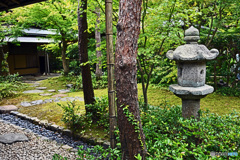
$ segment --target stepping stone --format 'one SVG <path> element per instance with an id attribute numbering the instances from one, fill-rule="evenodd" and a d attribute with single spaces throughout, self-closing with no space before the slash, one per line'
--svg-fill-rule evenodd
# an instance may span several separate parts
<path id="1" fill-rule="evenodd" d="M 42 96 L 51 96 L 53 94 L 51 93 L 47 93 L 43 94 L 39 94 Z"/>
<path id="2" fill-rule="evenodd" d="M 67 93 L 71 91 L 68 89 L 62 89 L 57 91 L 60 93 Z"/>
<path id="3" fill-rule="evenodd" d="M 42 100 L 35 100 L 37 101 L 32 101 L 31 104 L 33 105 L 37 105 L 44 104 L 44 101 Z"/>
<path id="4" fill-rule="evenodd" d="M 56 90 L 54 89 L 50 89 L 52 90 L 48 90 L 48 92 L 56 92 Z"/>
<path id="5" fill-rule="evenodd" d="M 28 107 L 33 105 L 32 104 L 28 102 L 21 102 L 21 104 L 20 105 L 24 107 Z"/>
<path id="6" fill-rule="evenodd" d="M 39 90 L 28 90 L 26 91 L 22 92 L 24 93 L 43 93 L 45 91 Z"/>
<path id="7" fill-rule="evenodd" d="M 75 97 L 75 100 L 83 101 L 85 100 L 81 97 Z"/>
<path id="8" fill-rule="evenodd" d="M 15 142 L 19 142 L 28 141 L 28 137 L 26 135 L 18 133 L 6 133 L 8 134 L 0 135 L 0 142 L 6 144 L 10 144 Z"/>
<path id="9" fill-rule="evenodd" d="M 36 87 L 37 90 L 43 90 L 47 89 L 47 87 Z"/>
<path id="10" fill-rule="evenodd" d="M 51 97 L 55 98 L 68 96 L 65 94 L 57 94 Z"/>
<path id="11" fill-rule="evenodd" d="M 37 87 L 41 84 L 39 83 L 35 83 L 31 86 L 36 87 Z"/>
<path id="12" fill-rule="evenodd" d="M 12 105 L 6 105 L 4 106 L 0 106 L 0 113 L 10 113 L 12 111 L 17 111 L 18 109 L 16 106 Z"/>
<path id="13" fill-rule="evenodd" d="M 61 98 L 60 101 L 67 101 L 67 97 L 63 98 Z"/>
<path id="14" fill-rule="evenodd" d="M 67 145 L 63 145 L 62 148 L 66 150 L 68 150 L 72 149 L 72 147 Z"/>
<path id="15" fill-rule="evenodd" d="M 74 101 L 77 100 L 73 97 L 68 97 L 68 100 L 70 101 Z"/>
<path id="16" fill-rule="evenodd" d="M 66 87 L 69 88 L 73 88 L 73 84 L 67 84 Z"/>
<path id="17" fill-rule="evenodd" d="M 53 102 L 53 99 L 45 99 L 44 101 L 45 103 L 49 103 Z"/>

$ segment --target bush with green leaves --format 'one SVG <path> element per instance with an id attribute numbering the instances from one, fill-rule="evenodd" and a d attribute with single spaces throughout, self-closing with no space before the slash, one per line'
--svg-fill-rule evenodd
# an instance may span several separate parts
<path id="1" fill-rule="evenodd" d="M 106 148 L 105 148 L 101 146 L 97 145 L 92 148 L 90 148 L 84 149 L 83 146 L 79 146 L 79 148 L 77 154 L 78 156 L 77 160 L 121 160 L 121 153 L 119 149 Z M 53 160 L 67 160 L 67 158 L 65 157 L 63 157 L 57 154 L 55 154 L 52 159 Z"/>
<path id="2" fill-rule="evenodd" d="M 106 96 L 104 96 L 100 98 L 96 97 L 95 98 L 95 103 L 93 104 L 86 104 L 86 107 L 91 108 L 89 109 L 94 110 L 94 113 L 90 115 L 93 120 L 95 120 L 98 125 L 105 128 L 106 129 L 110 128 L 109 127 L 109 121 L 108 104 L 108 97 Z"/>
<path id="3" fill-rule="evenodd" d="M 66 104 L 68 105 L 58 104 L 63 110 L 62 120 L 66 125 L 68 127 L 74 132 L 80 130 L 84 128 L 88 125 L 88 126 L 91 125 L 92 122 L 89 116 L 87 115 L 83 115 L 78 113 L 80 106 L 76 106 L 74 102 L 70 102 Z"/>
<path id="4" fill-rule="evenodd" d="M 27 86 L 22 83 L 21 82 L 21 76 L 20 78 L 18 74 L 12 74 L 14 75 L 0 76 L 0 101 L 3 98 L 15 96 L 13 95 L 16 95 L 17 91 L 21 91 Z"/>
<path id="5" fill-rule="evenodd" d="M 215 92 L 217 93 L 225 96 L 231 96 L 240 97 L 240 86 L 238 87 L 231 87 L 233 88 L 228 87 L 224 87 L 218 88 L 219 89 Z"/>
<path id="6" fill-rule="evenodd" d="M 221 116 L 207 111 L 202 111 L 200 120 L 193 119 L 184 119 L 182 116 L 181 106 L 169 106 L 167 102 L 163 102 L 160 107 L 152 106 L 142 109 L 142 115 L 141 117 L 146 143 L 148 153 L 146 159 L 151 160 L 157 160 L 164 159 L 177 160 L 208 159 L 240 159 L 240 135 L 239 131 L 240 129 L 240 120 L 239 113 L 235 112 L 230 114 Z M 103 159 L 105 159 L 105 155 L 110 153 L 110 151 L 106 152 L 101 149 L 101 147 L 97 147 L 86 151 L 80 148 L 78 152 L 80 159 L 97 159 L 92 153 L 94 153 Z M 215 157 L 211 157 L 210 152 L 237 152 L 238 156 L 225 157 L 227 156 Z M 117 157 L 121 157 L 121 153 L 119 145 L 116 149 L 112 150 L 110 155 L 117 155 Z M 142 158 L 138 155 L 137 160 Z M 143 106 L 141 102 L 139 107 Z"/>
<path id="7" fill-rule="evenodd" d="M 96 89 L 106 88 L 108 85 L 108 79 L 107 75 L 102 75 L 100 80 L 98 80 L 96 79 L 96 75 L 94 74 L 92 74 L 92 78 L 93 88 Z"/>
<path id="8" fill-rule="evenodd" d="M 181 106 L 175 106 L 171 107 L 167 106 L 162 109 L 158 107 L 153 107 L 142 115 L 143 128 L 146 138 L 146 143 L 149 155 L 148 159 L 190 159 L 227 159 L 227 157 L 211 157 L 210 154 L 211 151 L 218 152 L 238 152 L 238 156 L 232 157 L 230 158 L 235 159 L 240 159 L 240 145 L 239 147 L 240 136 L 239 132 L 240 128 L 240 122 L 239 113 L 233 113 L 228 115 L 220 116 L 219 115 L 207 112 L 202 112 L 202 115 L 199 121 L 195 119 L 183 119 L 181 115 Z"/>

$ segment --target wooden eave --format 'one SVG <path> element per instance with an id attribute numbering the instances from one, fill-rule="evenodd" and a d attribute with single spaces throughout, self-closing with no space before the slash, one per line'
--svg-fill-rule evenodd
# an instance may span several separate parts
<path id="1" fill-rule="evenodd" d="M 0 0 L 0 12 L 3 11 L 7 11 L 7 10 L 23 6 L 31 4 L 41 2 L 46 0 Z"/>

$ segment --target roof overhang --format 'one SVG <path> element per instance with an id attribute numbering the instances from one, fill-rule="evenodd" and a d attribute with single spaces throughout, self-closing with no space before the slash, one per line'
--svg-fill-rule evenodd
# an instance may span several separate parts
<path id="1" fill-rule="evenodd" d="M 31 4 L 41 2 L 46 0 L 0 0 L 0 11 L 7 11 L 7 10 L 23 6 Z"/>
<path id="2" fill-rule="evenodd" d="M 31 37 L 23 37 L 11 38 L 7 37 L 3 40 L 6 42 L 13 42 L 28 43 L 54 43 L 54 40 L 49 38 L 45 38 Z"/>

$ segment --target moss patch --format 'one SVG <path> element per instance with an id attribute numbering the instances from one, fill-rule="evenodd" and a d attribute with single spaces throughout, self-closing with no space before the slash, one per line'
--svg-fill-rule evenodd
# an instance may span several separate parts
<path id="1" fill-rule="evenodd" d="M 0 103 L 0 105 L 7 104 L 11 104 L 19 106 L 19 112 L 26 114 L 33 117 L 37 117 L 42 120 L 45 119 L 52 123 L 65 127 L 64 123 L 61 121 L 62 115 L 62 108 L 55 103 L 47 103 L 42 105 L 38 105 L 29 107 L 21 107 L 20 103 L 24 101 L 43 100 L 53 98 L 50 96 L 41 96 L 38 94 L 24 94 L 20 93 L 16 96 L 11 98 L 4 98 Z M 240 97 L 234 97 L 224 96 L 214 93 L 209 95 L 201 100 L 201 109 L 204 110 L 209 109 L 210 112 L 217 113 L 220 115 L 231 113 L 233 109 L 240 112 Z M 159 106 L 163 104 L 176 105 L 181 105 L 181 99 L 176 96 L 166 88 L 161 88 L 153 86 L 149 86 L 148 95 L 148 101 L 150 105 Z M 66 77 L 54 77 L 40 82 L 40 86 L 47 87 L 46 93 L 48 89 L 53 89 L 57 90 L 66 88 L 66 84 L 71 83 Z M 88 135 L 90 137 L 98 137 L 107 140 L 108 136 L 107 132 L 102 128 L 98 126 L 93 124 L 92 126 L 89 126 L 82 130 L 82 134 Z M 107 88 L 103 89 L 98 89 L 94 90 L 95 97 L 100 97 L 104 96 L 108 94 Z M 68 97 L 77 97 L 75 96 L 83 97 L 83 92 L 81 89 L 80 91 L 67 93 Z M 84 102 L 80 101 L 76 101 L 76 105 L 80 106 L 79 114 L 85 114 Z M 142 91 L 141 84 L 138 84 L 138 89 L 139 99 L 143 98 L 142 97 Z M 30 84 L 26 89 L 35 89 Z M 57 102 L 61 104 L 65 104 L 68 102 Z M 58 94 L 57 92 L 52 94 Z"/>

